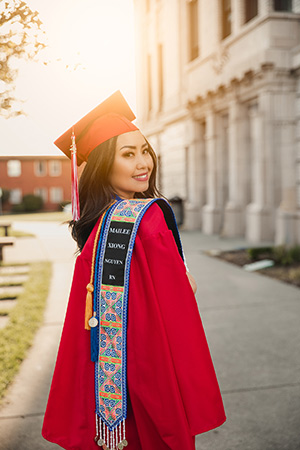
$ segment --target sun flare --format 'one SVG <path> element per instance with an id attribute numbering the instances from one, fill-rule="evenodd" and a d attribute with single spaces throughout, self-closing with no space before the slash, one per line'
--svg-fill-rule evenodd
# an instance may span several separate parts
<path id="1" fill-rule="evenodd" d="M 40 130 L 44 130 L 50 142 L 71 123 L 78 120 L 85 114 L 113 92 L 120 89 L 135 110 L 135 57 L 133 0 L 51 0 L 27 0 L 29 7 L 38 12 L 43 25 L 47 47 L 40 55 L 40 62 L 20 63 L 19 76 L 16 83 L 17 89 L 17 97 L 24 100 L 24 111 L 36 123 Z"/>

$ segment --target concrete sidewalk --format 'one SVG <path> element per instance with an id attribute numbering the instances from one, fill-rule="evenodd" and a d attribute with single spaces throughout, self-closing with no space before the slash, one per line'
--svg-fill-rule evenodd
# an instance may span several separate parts
<path id="1" fill-rule="evenodd" d="M 215 236 L 208 237 L 198 233 L 182 232 L 182 238 L 189 267 L 196 279 L 198 286 L 197 299 L 222 392 L 228 419 L 222 427 L 197 437 L 197 450 L 298 450 L 300 446 L 299 428 L 300 424 L 300 330 L 298 317 L 300 312 L 300 290 L 260 275 L 246 272 L 237 267 L 205 255 L 202 250 L 215 248 L 226 249 L 248 246 L 244 240 L 221 239 Z M 40 433 L 45 408 L 72 274 L 74 245 L 65 226 L 60 228 L 58 224 L 41 223 L 33 225 L 24 222 L 25 228 L 18 223 L 19 229 L 29 229 L 37 234 L 37 240 L 19 239 L 15 248 L 5 250 L 5 261 L 22 261 L 30 259 L 50 259 L 53 263 L 53 275 L 44 324 L 38 332 L 33 346 L 7 396 L 0 413 L 0 450 L 35 450 L 60 448 L 43 440 Z"/>
<path id="2" fill-rule="evenodd" d="M 249 273 L 238 267 L 206 255 L 202 252 L 208 248 L 221 249 L 240 248 L 248 245 L 242 240 L 221 239 L 215 236 L 209 238 L 199 233 L 181 233 L 189 266 L 196 279 L 198 287 L 197 297 L 201 315 L 214 362 L 222 393 L 228 421 L 220 428 L 201 435 L 197 437 L 197 450 L 300 450 L 300 329 L 299 325 L 300 309 L 300 290 L 296 288 L 256 273 Z"/>

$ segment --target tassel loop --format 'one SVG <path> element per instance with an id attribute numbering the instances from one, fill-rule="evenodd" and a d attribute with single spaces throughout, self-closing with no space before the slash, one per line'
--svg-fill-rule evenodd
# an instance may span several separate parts
<path id="1" fill-rule="evenodd" d="M 94 242 L 93 248 L 92 261 L 91 269 L 90 282 L 86 287 L 87 291 L 86 297 L 85 318 L 85 322 L 84 320 L 86 330 L 91 330 L 91 325 L 90 327 L 89 320 L 94 316 L 95 318 L 96 313 L 93 309 L 93 297 L 94 287 L 93 283 L 94 277 L 95 263 L 98 240 L 105 215 L 109 208 L 110 208 L 111 204 L 110 204 L 103 213 L 97 230 L 96 235 Z M 112 204 L 116 203 L 114 201 Z"/>
<path id="2" fill-rule="evenodd" d="M 86 286 L 87 292 L 86 296 L 85 315 L 85 328 L 86 330 L 90 330 L 91 328 L 89 324 L 89 320 L 93 315 L 93 295 L 94 287 L 92 283 L 90 283 Z"/>

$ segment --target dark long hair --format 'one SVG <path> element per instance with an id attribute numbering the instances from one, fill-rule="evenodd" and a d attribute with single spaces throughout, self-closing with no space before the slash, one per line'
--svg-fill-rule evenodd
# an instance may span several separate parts
<path id="1" fill-rule="evenodd" d="M 94 149 L 89 156 L 87 163 L 80 178 L 79 185 L 80 217 L 78 221 L 70 221 L 69 224 L 73 238 L 77 243 L 80 252 L 81 251 L 98 219 L 111 202 L 117 196 L 109 182 L 109 177 L 114 160 L 118 135 L 104 142 Z M 162 197 L 156 185 L 157 161 L 157 156 L 147 140 L 149 148 L 149 152 L 153 160 L 153 169 L 149 181 L 149 186 L 147 191 L 135 194 L 135 198 L 147 198 Z"/>

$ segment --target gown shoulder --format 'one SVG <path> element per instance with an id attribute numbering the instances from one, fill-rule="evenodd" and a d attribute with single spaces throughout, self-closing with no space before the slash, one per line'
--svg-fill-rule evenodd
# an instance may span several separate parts
<path id="1" fill-rule="evenodd" d="M 167 231 L 168 229 L 167 225 L 165 221 L 163 213 L 161 209 L 155 201 L 147 210 L 144 215 L 142 219 L 141 223 L 138 229 L 138 235 L 140 239 L 145 239 L 155 235 L 158 233 Z M 92 255 L 93 248 L 94 242 L 99 224 L 100 218 L 99 218 L 87 240 L 81 253 L 79 256 L 80 259 L 91 259 Z"/>
<path id="2" fill-rule="evenodd" d="M 167 231 L 168 229 L 167 225 L 164 218 L 164 214 L 158 204 L 155 201 L 147 210 L 144 215 L 138 230 L 138 235 L 140 239 L 145 239 L 157 234 L 158 233 Z"/>

